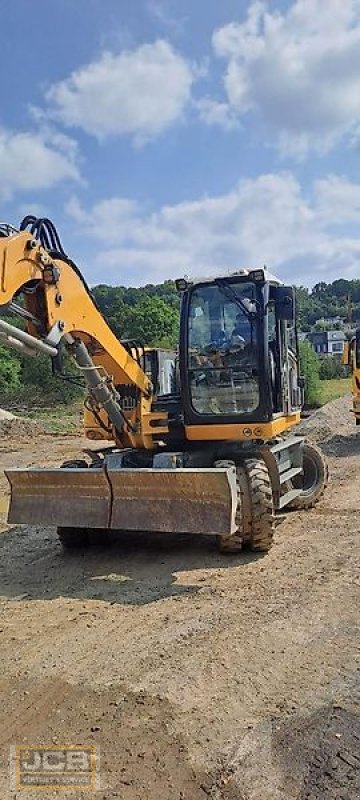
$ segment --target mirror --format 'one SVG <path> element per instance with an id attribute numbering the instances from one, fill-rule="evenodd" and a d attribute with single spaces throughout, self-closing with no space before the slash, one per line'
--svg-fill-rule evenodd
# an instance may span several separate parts
<path id="1" fill-rule="evenodd" d="M 295 292 L 293 286 L 278 286 L 273 288 L 273 298 L 275 301 L 276 313 L 277 319 L 286 321 L 295 322 Z"/>

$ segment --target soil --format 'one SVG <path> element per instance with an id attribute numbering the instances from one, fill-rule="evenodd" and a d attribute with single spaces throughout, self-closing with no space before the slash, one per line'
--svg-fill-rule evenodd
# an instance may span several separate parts
<path id="1" fill-rule="evenodd" d="M 0 795 L 3 800 L 62 797 L 131 800 L 350 800 L 360 797 L 359 760 L 359 666 L 357 645 L 359 606 L 359 573 L 358 522 L 360 441 L 350 410 L 350 398 L 335 400 L 303 424 L 304 432 L 321 444 L 329 459 L 332 483 L 314 511 L 287 514 L 276 530 L 274 546 L 267 555 L 220 556 L 211 537 L 192 537 L 118 534 L 108 545 L 70 554 L 63 553 L 53 529 L 7 527 L 4 518 L 0 538 Z M 100 788 L 93 792 L 28 792 L 19 796 L 9 783 L 8 766 L 10 745 L 97 745 L 100 753 Z M 1 467 L 58 464 L 79 454 L 85 443 L 80 436 L 24 435 L 15 428 L 0 443 Z M 6 480 L 0 480 L 5 513 Z"/>
<path id="2" fill-rule="evenodd" d="M 5 437 L 12 436 L 15 438 L 21 436 L 30 436 L 40 431 L 39 427 L 37 423 L 25 417 L 20 416 L 4 409 L 0 409 L 0 434 Z"/>

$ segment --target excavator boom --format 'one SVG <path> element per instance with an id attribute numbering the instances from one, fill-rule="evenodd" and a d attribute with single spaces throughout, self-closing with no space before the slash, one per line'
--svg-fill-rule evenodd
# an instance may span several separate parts
<path id="1" fill-rule="evenodd" d="M 152 394 L 151 382 L 138 363 L 124 346 L 115 336 L 96 307 L 93 299 L 79 271 L 69 259 L 51 257 L 41 244 L 25 230 L 0 239 L 0 262 L 1 268 L 0 309 L 14 311 L 14 297 L 23 294 L 27 324 L 27 332 L 19 331 L 0 319 L 0 335 L 11 346 L 17 345 L 18 349 L 24 349 L 26 354 L 34 354 L 38 351 L 47 353 L 54 358 L 58 352 L 59 345 L 63 341 L 74 358 L 87 383 L 94 388 L 99 382 L 90 353 L 105 355 L 110 374 L 100 367 L 103 396 L 113 428 L 113 439 L 121 441 L 121 434 L 125 426 L 125 434 L 129 436 L 132 431 L 137 435 L 136 446 L 140 445 L 151 446 L 151 442 L 146 440 L 147 422 L 146 416 L 150 413 Z M 107 396 L 106 387 L 111 387 L 112 378 L 118 383 L 125 382 L 136 387 L 142 399 L 137 420 L 126 426 L 123 414 L 116 413 Z M 110 392 L 115 402 L 115 391 Z"/>

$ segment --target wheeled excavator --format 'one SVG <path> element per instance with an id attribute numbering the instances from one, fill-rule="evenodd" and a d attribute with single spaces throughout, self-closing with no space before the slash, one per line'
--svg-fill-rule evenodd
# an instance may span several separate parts
<path id="1" fill-rule="evenodd" d="M 55 527 L 64 548 L 83 547 L 89 542 L 89 532 L 119 530 L 214 534 L 221 552 L 238 552 L 243 546 L 266 552 L 271 546 L 276 514 L 286 508 L 307 509 L 317 502 L 327 483 L 327 466 L 320 451 L 295 433 L 303 402 L 304 382 L 299 374 L 294 291 L 263 269 L 242 269 L 222 276 L 193 281 L 183 277 L 176 282 L 181 304 L 179 345 L 176 353 L 117 338 L 101 314 L 78 267 L 65 253 L 53 222 L 28 215 L 17 228 L 7 224 L 0 225 L 0 341 L 30 357 L 45 352 L 52 360 L 53 372 L 64 377 L 64 350 L 71 356 L 86 387 L 84 425 L 86 437 L 97 442 L 96 450 L 57 468 L 8 469 L 6 473 L 11 489 L 8 522 Z M 12 323 L 15 315 L 23 327 Z"/>
<path id="2" fill-rule="evenodd" d="M 360 329 L 359 327 L 345 344 L 343 356 L 343 363 L 350 367 L 352 382 L 352 408 L 351 410 L 354 415 L 356 426 L 360 425 Z"/>

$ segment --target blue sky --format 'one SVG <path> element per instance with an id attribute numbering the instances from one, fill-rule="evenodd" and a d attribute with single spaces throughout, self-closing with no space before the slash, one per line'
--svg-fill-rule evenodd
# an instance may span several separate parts
<path id="1" fill-rule="evenodd" d="M 77 261 L 89 282 L 137 285 L 186 274 L 194 276 L 265 264 L 284 280 L 310 286 L 318 281 L 360 277 L 360 0 L 252 0 L 44 0 L 38 0 L 30 7 L 26 0 L 14 0 L 2 8 L 1 86 L 0 123 L 0 219 L 16 224 L 26 212 L 49 216 L 58 226 L 66 251 Z"/>

